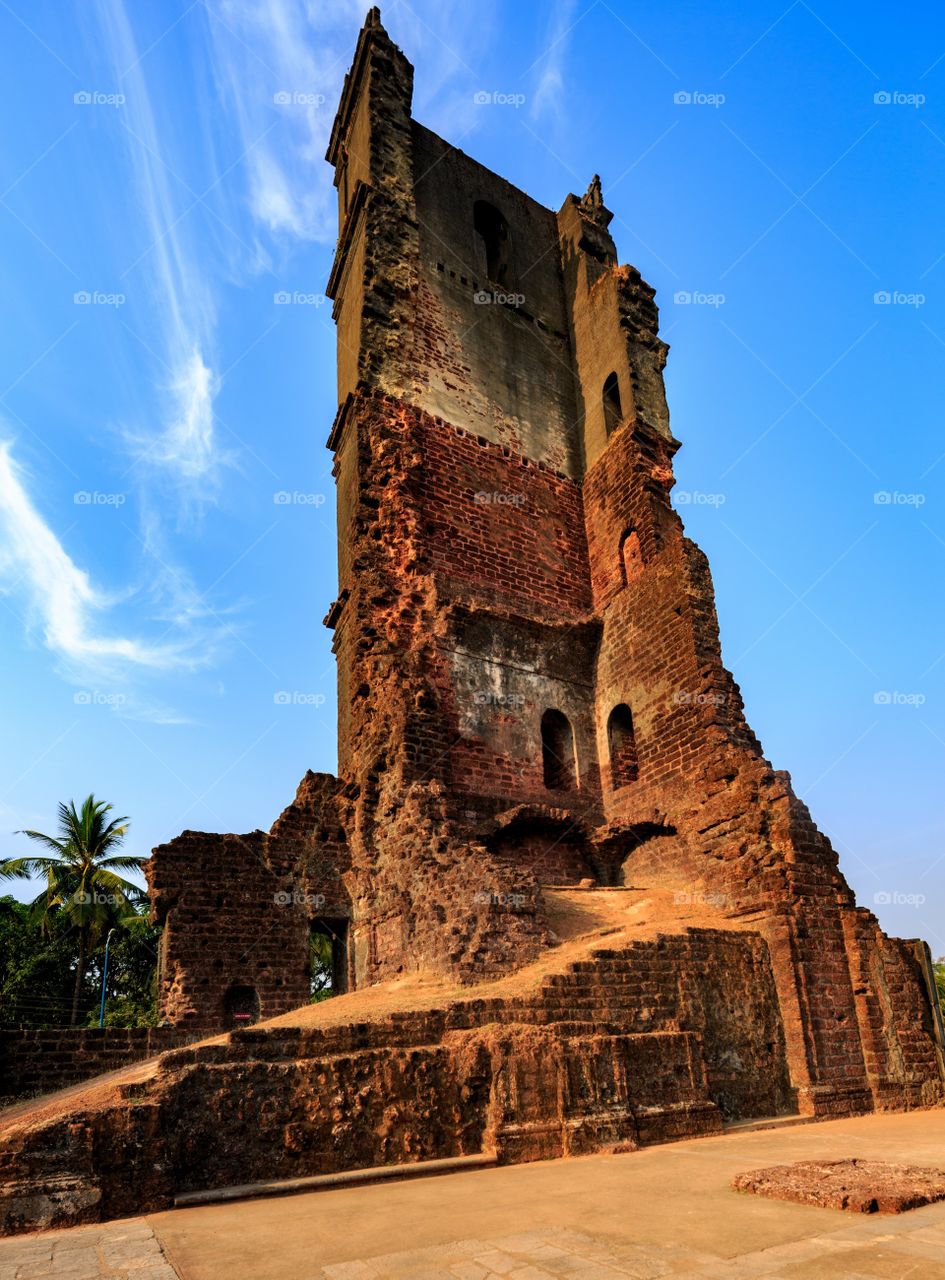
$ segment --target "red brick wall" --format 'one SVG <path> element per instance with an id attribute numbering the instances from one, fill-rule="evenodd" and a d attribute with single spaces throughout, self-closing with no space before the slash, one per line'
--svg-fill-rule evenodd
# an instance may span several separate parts
<path id="1" fill-rule="evenodd" d="M 48 1093 L 106 1072 L 110 1072 L 187 1043 L 194 1038 L 194 1033 L 171 1027 L 151 1028 L 53 1028 L 31 1029 L 0 1028 L 0 1106 L 22 1099 Z"/>
<path id="2" fill-rule="evenodd" d="M 422 521 L 421 545 L 427 567 L 451 582 L 491 598 L 497 593 L 527 613 L 544 609 L 560 617 L 585 615 L 592 609 L 580 486 L 561 475 L 497 445 L 425 415 L 419 419 L 418 436 L 423 457 L 417 499 Z"/>

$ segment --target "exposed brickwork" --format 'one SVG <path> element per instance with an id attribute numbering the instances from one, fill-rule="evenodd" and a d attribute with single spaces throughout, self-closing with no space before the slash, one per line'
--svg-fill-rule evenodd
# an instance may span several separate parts
<path id="1" fill-rule="evenodd" d="M 441 591 L 470 593 L 481 603 L 497 603 L 529 614 L 545 610 L 562 618 L 582 618 L 591 612 L 581 490 L 577 484 L 520 454 L 417 413 L 417 446 L 422 451 L 423 465 L 415 498 L 423 523 L 421 542 L 424 565 L 441 579 Z"/>
<path id="2" fill-rule="evenodd" d="M 159 973 L 159 991 L 163 1012 L 176 1026 L 208 1029 L 225 1026 L 227 993 L 240 986 L 254 989 L 265 1017 L 288 1011 L 309 999 L 309 929 L 317 918 L 348 918 L 352 912 L 344 881 L 346 846 L 339 815 L 339 782 L 326 775 L 308 774 L 300 785 L 295 801 L 268 833 L 216 836 L 187 832 L 155 851 L 148 868 L 153 913 L 164 925 Z M 198 965 L 187 958 L 199 953 Z"/>
<path id="3" fill-rule="evenodd" d="M 304 998 L 304 950 L 313 912 L 307 899 L 276 909 L 277 893 L 315 895 L 347 931 L 349 982 L 359 986 L 410 969 L 437 968 L 465 982 L 502 974 L 536 956 L 549 941 L 541 882 L 655 883 L 713 897 L 737 924 L 751 923 L 770 947 L 787 1063 L 799 1108 L 819 1115 L 930 1101 L 942 1094 L 942 1059 L 929 992 L 907 946 L 886 939 L 869 913 L 857 911 L 834 852 L 746 724 L 740 691 L 722 662 L 710 570 L 670 504 L 675 450 L 661 376 L 666 359 L 653 290 L 632 267 L 619 265 L 598 180 L 554 214 L 411 120 L 412 69 L 372 14 L 359 42 L 329 148 L 339 188 L 340 244 L 329 286 L 339 327 L 339 413 L 331 434 L 339 501 L 339 597 L 329 614 L 339 669 L 339 778 L 309 782 L 269 836 L 183 837 L 156 852 L 152 877 L 157 915 L 166 915 L 165 1003 L 175 1020 L 214 1027 L 233 983 L 253 989 L 263 1018 Z"/>
<path id="4" fill-rule="evenodd" d="M 20 1099 L 48 1093 L 106 1072 L 110 1072 L 187 1043 L 193 1036 L 184 1029 L 175 1027 L 152 1028 L 86 1028 L 0 1029 L 0 1108 Z"/>
<path id="5" fill-rule="evenodd" d="M 155 916 L 166 922 L 161 984 L 163 1008 L 177 1025 L 218 1030 L 232 1013 L 234 988 L 264 1019 L 306 1000 L 308 929 L 324 913 L 344 937 L 346 982 L 360 987 L 412 970 L 432 970 L 466 984 L 510 973 L 554 944 L 541 884 L 652 885 L 710 899 L 731 925 L 729 934 L 667 939 L 612 969 L 598 956 L 591 986 L 562 976 L 581 1034 L 568 1032 L 553 989 L 528 1010 L 504 1001 L 473 1024 L 436 1034 L 419 1025 L 394 1049 L 374 1030 L 341 1061 L 326 1041 L 314 1057 L 270 1040 L 233 1040 L 214 1069 L 208 1058 L 168 1059 L 167 1090 L 136 1114 L 142 1133 L 199 1113 L 236 1116 L 248 1167 L 185 1133 L 189 1156 L 210 1180 L 464 1151 L 488 1135 L 509 1159 L 704 1131 L 720 1117 L 793 1110 L 816 1116 L 941 1102 L 944 1066 L 937 1003 L 914 945 L 884 937 L 874 917 L 856 906 L 833 849 L 746 724 L 740 691 L 722 661 L 710 568 L 670 504 L 675 450 L 662 378 L 666 356 L 653 289 L 617 257 L 599 180 L 555 214 L 411 120 L 412 69 L 372 12 L 360 37 L 328 151 L 339 189 L 340 241 L 329 285 L 339 337 L 339 411 L 329 439 L 338 491 L 339 597 L 329 610 L 339 681 L 339 777 L 309 775 L 272 831 L 239 837 L 188 833 L 155 851 L 150 873 Z M 249 1068 L 227 1057 L 248 1043 L 274 1056 Z M 688 997 L 712 974 L 712 999 Z M 739 957 L 748 946 L 755 966 L 749 982 Z"/>

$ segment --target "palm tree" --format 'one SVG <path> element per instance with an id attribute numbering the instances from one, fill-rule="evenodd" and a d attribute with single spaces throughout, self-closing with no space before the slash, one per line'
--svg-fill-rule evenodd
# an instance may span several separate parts
<path id="1" fill-rule="evenodd" d="M 26 879 L 38 875 L 45 877 L 46 887 L 30 906 L 38 926 L 48 935 L 61 918 L 78 933 L 78 955 L 70 1024 L 76 1026 L 87 962 L 93 946 L 107 928 L 134 914 L 143 893 L 136 885 L 120 876 L 117 871 L 141 871 L 146 860 L 137 856 L 111 852 L 120 846 L 128 829 L 128 818 L 106 819 L 113 806 L 89 795 L 78 812 L 74 802 L 58 805 L 58 837 L 33 830 L 18 831 L 46 849 L 47 853 L 0 860 L 0 879 Z"/>

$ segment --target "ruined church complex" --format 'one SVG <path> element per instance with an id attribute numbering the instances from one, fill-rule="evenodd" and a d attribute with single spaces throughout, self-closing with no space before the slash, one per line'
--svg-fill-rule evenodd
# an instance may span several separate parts
<path id="1" fill-rule="evenodd" d="M 346 79 L 328 150 L 338 192 L 339 242 L 327 288 L 338 329 L 338 409 L 329 437 L 338 497 L 338 595 L 326 611 L 339 673 L 338 775 L 309 773 L 267 834 L 185 833 L 155 850 L 148 870 L 153 915 L 163 926 L 159 989 L 161 1018 L 181 1037 L 138 1082 L 0 1130 L 0 1195 L 9 1228 L 138 1213 L 214 1187 L 482 1153 L 510 1162 L 719 1132 L 728 1121 L 791 1115 L 822 1117 L 941 1104 L 945 1093 L 942 1026 L 926 944 L 887 937 L 846 885 L 834 850 L 747 725 L 738 688 L 722 662 L 710 569 L 671 505 L 674 458 L 654 290 L 618 258 L 599 180 L 551 211 L 420 124 L 411 115 L 413 68 L 371 10 Z M 312 935 L 329 938 L 335 1000 L 310 1005 Z"/>

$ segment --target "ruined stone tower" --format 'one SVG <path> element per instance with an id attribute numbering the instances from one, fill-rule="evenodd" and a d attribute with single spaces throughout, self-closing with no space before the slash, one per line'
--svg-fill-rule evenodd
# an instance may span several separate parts
<path id="1" fill-rule="evenodd" d="M 188 833 L 154 851 L 150 874 L 155 917 L 165 922 L 160 1001 L 170 1021 L 210 1030 L 284 1012 L 307 1001 L 310 929 L 322 927 L 334 938 L 337 986 L 362 986 L 422 968 L 472 983 L 520 968 L 554 944 L 542 888 L 550 885 L 653 886 L 714 905 L 717 931 L 742 935 L 776 996 L 744 1017 L 778 1025 L 752 1070 L 786 1072 L 788 1107 L 819 1115 L 936 1101 L 942 1094 L 941 1033 L 924 944 L 886 938 L 871 913 L 856 906 L 833 851 L 783 773 L 772 770 L 745 719 L 738 688 L 722 663 L 709 567 L 670 504 L 676 442 L 670 431 L 655 294 L 634 268 L 619 265 L 599 181 L 552 212 L 411 118 L 412 67 L 371 10 L 358 41 L 327 151 L 338 189 L 339 240 L 328 287 L 338 331 L 338 413 L 330 434 L 338 493 L 339 594 L 325 621 L 333 631 L 339 683 L 339 775 L 308 775 L 272 831 L 241 836 Z M 727 970 L 712 942 L 707 960 L 724 992 Z M 666 982 L 683 985 L 663 952 Z M 718 1025 L 735 1026 L 734 1007 Z"/>

